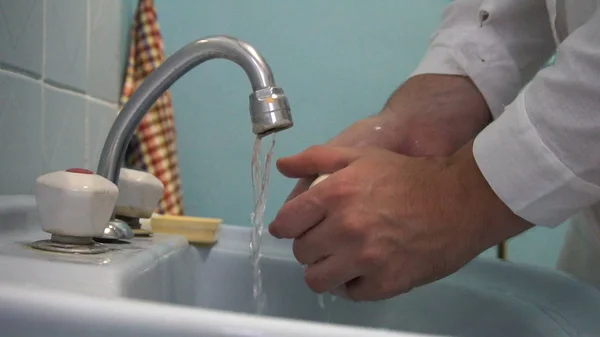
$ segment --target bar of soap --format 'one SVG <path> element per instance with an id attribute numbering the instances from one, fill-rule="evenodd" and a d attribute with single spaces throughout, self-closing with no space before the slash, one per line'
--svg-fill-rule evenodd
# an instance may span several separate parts
<path id="1" fill-rule="evenodd" d="M 309 187 L 309 189 L 312 188 L 324 180 L 329 177 L 330 174 L 324 174 L 322 175 L 321 175 L 313 181 Z"/>
<path id="2" fill-rule="evenodd" d="M 158 233 L 181 235 L 187 238 L 189 243 L 196 244 L 214 244 L 218 239 L 218 235 L 222 219 L 216 218 L 211 218 L 184 216 L 162 215 L 155 215 L 150 220 L 150 224 L 153 232 Z"/>

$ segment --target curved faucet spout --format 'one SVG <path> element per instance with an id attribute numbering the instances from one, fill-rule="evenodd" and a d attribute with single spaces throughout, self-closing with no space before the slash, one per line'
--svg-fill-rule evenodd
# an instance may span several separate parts
<path id="1" fill-rule="evenodd" d="M 198 65 L 208 60 L 218 58 L 231 60 L 240 66 L 244 70 L 250 81 L 253 91 L 250 97 L 250 112 L 253 132 L 259 136 L 283 130 L 293 126 L 288 100 L 282 89 L 276 86 L 273 75 L 269 66 L 262 56 L 250 45 L 233 37 L 223 36 L 216 36 L 198 40 L 189 44 L 176 52 L 148 76 L 132 96 L 119 114 L 111 128 L 103 148 L 98 166 L 97 173 L 117 184 L 119 175 L 120 167 L 127 146 L 137 127 L 145 114 L 162 94 L 176 81 L 182 76 Z"/>

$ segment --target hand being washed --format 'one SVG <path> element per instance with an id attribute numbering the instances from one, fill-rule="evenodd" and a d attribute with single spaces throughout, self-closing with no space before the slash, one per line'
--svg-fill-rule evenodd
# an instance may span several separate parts
<path id="1" fill-rule="evenodd" d="M 483 97 L 469 78 L 458 76 L 432 75 L 419 75 L 408 80 L 392 95 L 381 112 L 374 116 L 357 121 L 325 144 L 332 146 L 345 146 L 357 148 L 375 147 L 410 156 L 431 156 L 450 155 L 474 137 L 490 120 L 490 113 Z M 312 182 L 312 179 L 300 179 L 287 199 L 290 200 L 307 189 Z"/>
<path id="2" fill-rule="evenodd" d="M 333 173 L 330 177 L 311 189 L 300 193 L 284 205 L 270 226 L 270 233 L 276 237 L 294 239 L 293 250 L 298 261 L 306 266 L 305 279 L 311 289 L 319 293 L 332 290 L 345 284 L 346 296 L 356 301 L 385 299 L 441 278 L 457 270 L 485 249 L 532 226 L 513 214 L 495 195 L 481 175 L 472 156 L 472 145 L 468 144 L 453 156 L 444 158 L 411 158 L 382 149 L 316 146 L 294 156 L 277 161 L 277 168 L 287 177 L 311 180 L 320 174 Z"/>

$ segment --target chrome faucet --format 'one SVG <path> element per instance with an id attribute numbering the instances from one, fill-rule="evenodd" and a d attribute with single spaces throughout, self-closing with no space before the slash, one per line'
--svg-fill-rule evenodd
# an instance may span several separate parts
<path id="1" fill-rule="evenodd" d="M 113 124 L 105 142 L 99 161 L 97 173 L 118 185 L 119 174 L 126 150 L 128 144 L 143 117 L 155 102 L 175 81 L 198 65 L 208 60 L 220 58 L 232 61 L 239 65 L 246 73 L 250 81 L 253 91 L 250 95 L 250 118 L 252 125 L 252 132 L 260 137 L 292 127 L 293 123 L 289 103 L 283 90 L 276 86 L 272 72 L 268 64 L 253 46 L 230 36 L 214 36 L 195 41 L 177 51 L 147 77 L 127 102 Z M 106 238 L 115 239 L 130 239 L 133 235 L 131 229 L 126 223 L 115 218 L 114 213 L 112 219 L 105 231 Z"/>

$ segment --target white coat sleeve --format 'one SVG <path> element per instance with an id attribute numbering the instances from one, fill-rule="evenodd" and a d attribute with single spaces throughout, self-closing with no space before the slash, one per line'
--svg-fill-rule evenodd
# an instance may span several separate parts
<path id="1" fill-rule="evenodd" d="M 556 48 L 545 0 L 454 0 L 444 11 L 441 26 L 433 35 L 427 52 L 413 75 L 424 74 L 442 74 L 465 75 L 470 77 L 483 95 L 494 117 L 498 117 L 504 110 L 505 106 L 512 102 L 522 88 L 548 60 Z"/>
<path id="2" fill-rule="evenodd" d="M 475 139 L 474 153 L 478 166 L 494 191 L 513 212 L 535 224 L 549 226 L 558 225 L 582 209 L 600 201 L 600 12 L 598 8 L 591 19 L 572 33 L 559 45 L 555 63 L 539 72 L 500 117 L 480 133 Z"/>

